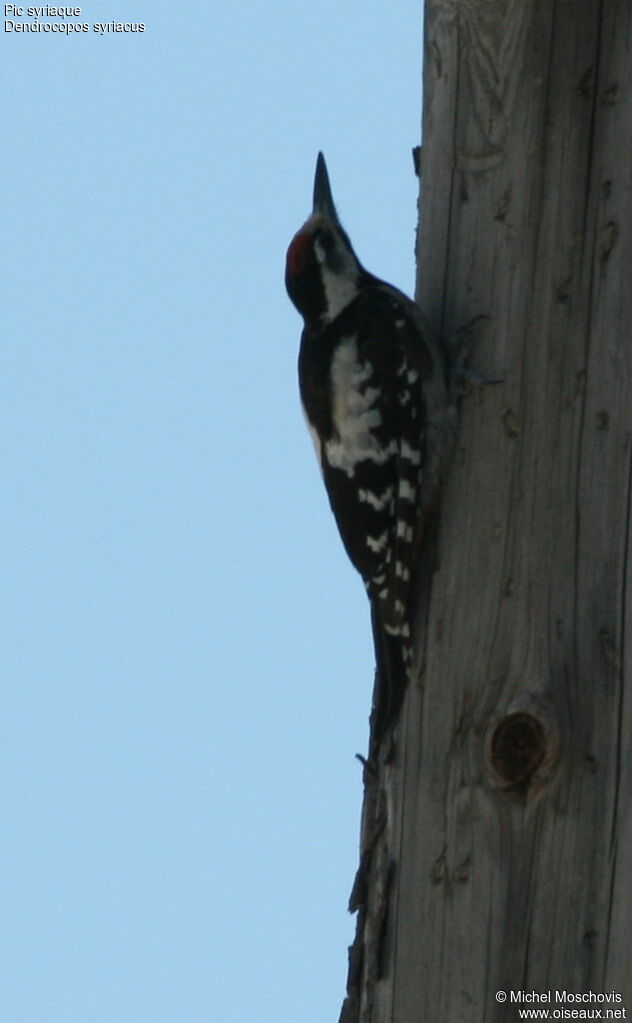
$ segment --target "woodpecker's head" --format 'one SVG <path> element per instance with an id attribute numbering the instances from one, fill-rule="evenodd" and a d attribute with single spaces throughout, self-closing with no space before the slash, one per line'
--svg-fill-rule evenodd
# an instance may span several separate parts
<path id="1" fill-rule="evenodd" d="M 314 184 L 313 209 L 311 215 L 294 237 L 287 251 L 285 280 L 288 294 L 308 326 L 320 328 L 325 327 L 355 298 L 368 275 L 359 263 L 348 237 L 341 225 L 334 206 L 324 155 L 319 153 L 316 166 Z"/>

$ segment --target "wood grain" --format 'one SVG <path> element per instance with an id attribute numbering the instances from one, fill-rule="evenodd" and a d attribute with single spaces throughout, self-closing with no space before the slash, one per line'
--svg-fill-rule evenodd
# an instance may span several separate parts
<path id="1" fill-rule="evenodd" d="M 439 567 L 434 576 L 428 628 L 420 655 L 424 671 L 409 691 L 399 732 L 367 789 L 364 822 L 366 889 L 359 939 L 370 935 L 356 971 L 355 1007 L 342 1018 L 375 1023 L 490 1023 L 518 1019 L 517 1005 L 496 1003 L 496 990 L 617 991 L 632 1015 L 632 692 L 630 508 L 632 488 L 632 2 L 618 0 L 426 0 L 418 298 L 431 329 L 449 343 L 474 316 L 489 317 L 473 361 L 478 371 L 504 381 L 474 394 L 463 403 L 460 441 L 442 501 Z M 380 807 L 384 826 L 372 826 Z"/>

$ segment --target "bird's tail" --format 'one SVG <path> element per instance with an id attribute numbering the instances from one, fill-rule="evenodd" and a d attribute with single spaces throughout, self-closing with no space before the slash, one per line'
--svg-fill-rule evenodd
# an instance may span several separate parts
<path id="1" fill-rule="evenodd" d="M 429 509 L 424 516 L 424 544 L 418 546 L 413 562 L 410 585 L 406 593 L 401 595 L 400 613 L 396 616 L 388 613 L 376 595 L 369 593 L 376 665 L 370 734 L 370 749 L 374 753 L 385 734 L 399 716 L 406 688 L 411 677 L 419 675 L 423 670 L 423 662 L 428 624 L 428 617 L 433 576 L 437 566 L 438 515 Z"/>
<path id="2" fill-rule="evenodd" d="M 376 669 L 370 728 L 370 746 L 372 750 L 376 748 L 390 726 L 397 720 L 410 675 L 412 660 L 412 653 L 408 623 L 403 621 L 397 632 L 384 626 L 378 602 L 371 599 L 371 618 L 375 651 Z"/>

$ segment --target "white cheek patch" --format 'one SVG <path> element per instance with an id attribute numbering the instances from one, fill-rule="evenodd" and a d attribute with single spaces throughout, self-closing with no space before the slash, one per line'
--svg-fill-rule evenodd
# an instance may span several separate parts
<path id="1" fill-rule="evenodd" d="M 325 294 L 328 322 L 333 321 L 345 307 L 353 301 L 359 292 L 354 279 L 343 275 L 332 273 L 326 265 L 321 265 L 321 277 Z"/>
<path id="2" fill-rule="evenodd" d="M 360 292 L 357 284 L 358 268 L 357 262 L 350 252 L 343 250 L 339 243 L 336 250 L 336 259 L 338 267 L 335 273 L 329 266 L 327 253 L 317 239 L 314 243 L 314 250 L 319 263 L 321 279 L 325 295 L 326 313 L 323 320 L 327 323 L 332 322 L 346 306 L 351 303 Z"/>

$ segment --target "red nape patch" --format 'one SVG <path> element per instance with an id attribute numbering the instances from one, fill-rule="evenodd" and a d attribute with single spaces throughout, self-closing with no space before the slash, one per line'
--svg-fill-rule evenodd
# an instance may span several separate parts
<path id="1" fill-rule="evenodd" d="M 286 259 L 286 276 L 292 278 L 296 278 L 304 269 L 307 263 L 310 244 L 310 235 L 306 232 L 299 232 L 294 237 L 288 249 Z"/>

